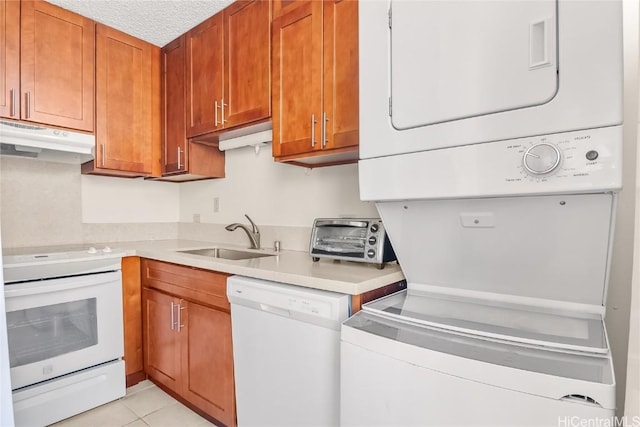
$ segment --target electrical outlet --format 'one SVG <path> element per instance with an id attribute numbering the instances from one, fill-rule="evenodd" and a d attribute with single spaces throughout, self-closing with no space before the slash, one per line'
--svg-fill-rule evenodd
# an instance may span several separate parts
<path id="1" fill-rule="evenodd" d="M 196 223 L 200 223 L 201 221 L 201 215 L 197 213 L 194 213 L 193 216 L 193 222 Z"/>
<path id="2" fill-rule="evenodd" d="M 213 200 L 213 212 L 215 213 L 219 212 L 219 197 L 214 197 Z"/>

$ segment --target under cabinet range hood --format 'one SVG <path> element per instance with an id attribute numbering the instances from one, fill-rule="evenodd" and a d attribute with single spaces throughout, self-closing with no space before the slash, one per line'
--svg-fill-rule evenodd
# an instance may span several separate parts
<path id="1" fill-rule="evenodd" d="M 64 163 L 80 164 L 94 159 L 95 141 L 94 135 L 67 130 L 49 128 L 31 124 L 0 120 L 0 155 L 10 155 Z"/>

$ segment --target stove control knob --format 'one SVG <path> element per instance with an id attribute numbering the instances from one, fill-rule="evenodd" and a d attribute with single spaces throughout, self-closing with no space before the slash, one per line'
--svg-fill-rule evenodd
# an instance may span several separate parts
<path id="1" fill-rule="evenodd" d="M 379 229 L 379 225 L 375 223 L 371 225 L 370 230 L 372 233 L 376 233 Z"/>
<path id="2" fill-rule="evenodd" d="M 526 150 L 523 160 L 523 166 L 527 172 L 533 175 L 542 175 L 550 173 L 559 166 L 561 159 L 561 153 L 557 147 L 548 143 L 540 143 L 532 146 Z"/>
<path id="3" fill-rule="evenodd" d="M 102 251 L 104 253 L 111 253 L 112 251 L 112 250 L 109 246 L 105 246 Z"/>
<path id="4" fill-rule="evenodd" d="M 371 245 L 375 245 L 377 241 L 376 237 L 375 236 L 371 236 L 370 238 L 369 236 L 368 243 Z"/>
<path id="5" fill-rule="evenodd" d="M 95 247 L 90 247 L 87 252 L 90 254 L 94 254 L 98 252 L 97 251 Z"/>

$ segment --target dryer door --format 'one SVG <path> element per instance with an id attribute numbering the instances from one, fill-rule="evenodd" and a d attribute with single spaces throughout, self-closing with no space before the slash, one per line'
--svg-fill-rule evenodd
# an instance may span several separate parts
<path id="1" fill-rule="evenodd" d="M 391 105 L 393 127 L 397 129 L 407 129 L 544 104 L 556 95 L 558 87 L 557 34 L 557 4 L 554 0 L 534 1 L 501 1 L 489 2 L 467 1 L 399 1 L 391 1 L 390 19 L 391 33 Z"/>

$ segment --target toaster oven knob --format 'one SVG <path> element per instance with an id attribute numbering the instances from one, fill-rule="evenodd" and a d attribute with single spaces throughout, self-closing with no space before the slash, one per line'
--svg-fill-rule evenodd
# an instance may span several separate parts
<path id="1" fill-rule="evenodd" d="M 369 249 L 367 252 L 367 256 L 370 258 L 374 258 L 376 253 L 374 249 Z"/>
<path id="2" fill-rule="evenodd" d="M 371 245 L 375 245 L 377 241 L 377 238 L 374 236 L 372 236 L 368 239 L 368 243 Z"/>
<path id="3" fill-rule="evenodd" d="M 379 229 L 379 225 L 376 223 L 375 223 L 371 225 L 370 230 L 373 233 L 377 232 Z"/>

